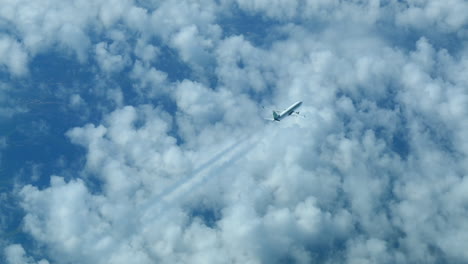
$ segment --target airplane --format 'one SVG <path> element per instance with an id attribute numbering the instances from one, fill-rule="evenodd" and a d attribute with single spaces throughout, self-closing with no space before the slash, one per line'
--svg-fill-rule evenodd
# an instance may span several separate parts
<path id="1" fill-rule="evenodd" d="M 284 118 L 295 113 L 295 114 L 299 114 L 299 112 L 295 112 L 295 110 L 299 108 L 301 106 L 302 102 L 303 101 L 298 101 L 289 107 L 285 110 L 280 113 L 275 112 L 277 111 L 272 111 L 273 113 L 273 119 L 267 119 L 265 120 L 274 121 L 280 121 Z"/>

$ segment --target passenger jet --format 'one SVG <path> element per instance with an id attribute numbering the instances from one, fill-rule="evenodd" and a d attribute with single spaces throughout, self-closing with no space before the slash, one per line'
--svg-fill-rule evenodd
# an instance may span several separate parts
<path id="1" fill-rule="evenodd" d="M 289 107 L 285 110 L 280 113 L 278 113 L 275 111 L 273 111 L 273 119 L 268 119 L 266 120 L 275 121 L 280 121 L 284 118 L 295 113 L 295 114 L 299 114 L 299 112 L 295 112 L 295 110 L 299 108 L 301 106 L 302 102 L 303 101 L 298 101 Z"/>

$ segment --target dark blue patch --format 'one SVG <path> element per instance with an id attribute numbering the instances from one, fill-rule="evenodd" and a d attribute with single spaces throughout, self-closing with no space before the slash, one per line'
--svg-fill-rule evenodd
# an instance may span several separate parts
<path id="1" fill-rule="evenodd" d="M 409 154 L 410 148 L 410 146 L 408 142 L 408 135 L 401 132 L 398 133 L 393 135 L 391 147 L 393 151 L 397 153 L 403 160 L 406 160 Z"/>
<path id="2" fill-rule="evenodd" d="M 203 207 L 197 207 L 199 208 L 191 209 L 190 214 L 191 218 L 197 218 L 201 219 L 203 223 L 207 226 L 211 228 L 215 228 L 216 226 L 216 222 L 221 219 L 221 214 L 219 210 L 213 208 Z"/>
<path id="3" fill-rule="evenodd" d="M 384 85 L 386 85 L 385 89 L 385 93 L 382 97 L 377 99 L 376 103 L 377 107 L 388 110 L 394 110 L 398 108 L 400 104 L 399 103 L 397 98 L 398 92 L 398 87 L 400 87 L 400 85 L 393 80 L 390 80 L 389 82 Z"/>
<path id="4" fill-rule="evenodd" d="M 5 239 L 10 242 L 22 244 L 29 254 L 34 254 L 27 248 L 37 248 L 31 237 L 21 231 L 21 225 L 24 214 L 14 193 L 15 183 L 18 188 L 27 184 L 32 184 L 40 189 L 50 186 L 50 175 L 59 175 L 68 179 L 77 178 L 84 165 L 86 150 L 71 143 L 65 134 L 70 128 L 83 125 L 91 119 L 100 120 L 100 116 L 94 113 L 101 112 L 94 108 L 93 97 L 91 90 L 94 78 L 94 72 L 86 65 L 82 65 L 53 52 L 36 56 L 29 65 L 30 73 L 28 78 L 20 79 L 9 76 L 6 72 L 1 72 L 0 80 L 7 83 L 13 88 L 5 92 L 17 106 L 28 111 L 16 114 L 9 118 L 0 119 L 0 135 L 6 138 L 7 145 L 1 152 L 1 170 L 0 175 L 1 187 L 0 191 L 8 198 L 0 205 L 0 210 L 6 221 L 4 225 L 7 229 Z M 83 117 L 81 112 L 68 108 L 70 95 L 75 93 L 79 94 L 91 106 L 89 120 Z M 36 178 L 32 178 L 34 166 L 38 166 Z"/>
<path id="5" fill-rule="evenodd" d="M 47 186 L 50 174 L 58 174 L 65 168 L 72 169 L 77 161 L 79 163 L 77 167 L 81 166 L 80 158 L 84 156 L 85 152 L 81 147 L 71 144 L 69 140 L 65 135 L 66 131 L 72 127 L 71 115 L 62 114 L 56 105 L 39 105 L 32 108 L 31 112 L 14 116 L 11 120 L 0 122 L 1 127 L 5 129 L 7 138 L 7 146 L 2 152 L 2 166 L 4 173 L 8 177 L 12 177 L 22 170 L 27 169 L 26 164 L 35 164 L 40 165 L 40 173 L 41 177 L 35 185 L 41 187 Z M 26 182 L 30 182 L 29 175 L 24 175 L 25 179 L 16 179 Z M 22 172 L 29 174 L 29 170 Z"/>
<path id="6" fill-rule="evenodd" d="M 160 51 L 160 55 L 153 64 L 155 68 L 168 74 L 168 78 L 171 82 L 180 81 L 185 79 L 189 79 L 193 75 L 191 68 L 181 60 L 177 51 L 166 46 L 161 44 L 161 42 L 156 42 L 155 45 L 159 47 Z"/>
<path id="7" fill-rule="evenodd" d="M 271 45 L 273 39 L 277 39 L 281 36 L 277 32 L 273 30 L 275 26 L 278 26 L 282 24 L 275 20 L 264 17 L 258 15 L 250 14 L 239 9 L 237 5 L 233 5 L 230 12 L 221 17 L 217 22 L 223 28 L 223 38 L 235 35 L 242 35 L 247 40 L 257 46 L 263 47 Z"/>
<path id="8" fill-rule="evenodd" d="M 457 32 L 451 33 L 442 33 L 430 28 L 429 30 L 423 29 L 417 29 L 410 27 L 397 27 L 394 25 L 394 21 L 379 21 L 376 26 L 376 30 L 383 38 L 387 42 L 394 47 L 404 51 L 412 51 L 416 50 L 416 44 L 419 39 L 426 38 L 431 45 L 437 50 L 443 49 L 447 50 L 450 54 L 455 55 L 463 50 L 463 42 L 457 34 Z"/>

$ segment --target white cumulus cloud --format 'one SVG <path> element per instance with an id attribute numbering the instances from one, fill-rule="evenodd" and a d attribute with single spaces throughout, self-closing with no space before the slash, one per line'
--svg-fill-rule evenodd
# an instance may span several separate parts
<path id="1" fill-rule="evenodd" d="M 44 250 L 42 263 L 120 263 L 465 263 L 468 259 L 464 246 L 468 240 L 467 211 L 468 97 L 468 50 L 466 44 L 466 3 L 455 0 L 442 4 L 437 1 L 242 1 L 72 1 L 68 4 L 49 0 L 40 5 L 23 1 L 7 0 L 0 16 L 12 25 L 11 33 L 0 36 L 0 66 L 18 77 L 28 71 L 28 61 L 47 49 L 63 48 L 60 52 L 81 63 L 90 63 L 96 78 L 117 76 L 128 81 L 120 87 L 100 87 L 115 103 L 114 107 L 97 119 L 71 126 L 66 133 L 67 140 L 85 150 L 84 165 L 71 177 L 52 175 L 47 186 L 24 185 L 16 194 L 24 211 L 23 230 Z M 12 244 L 3 251 L 8 263 L 36 263 L 24 245 Z M 299 111 L 305 116 L 290 116 L 279 122 L 265 122 L 273 110 L 281 110 L 297 101 L 304 101 Z M 99 99 L 81 97 L 81 92 L 73 91 L 67 101 L 77 109 L 91 108 Z M 255 33 L 254 23 L 267 28 Z M 174 77 L 183 66 L 189 70 Z M 458 43 L 448 45 L 445 37 Z M 238 23 L 225 22 L 227 18 Z"/>

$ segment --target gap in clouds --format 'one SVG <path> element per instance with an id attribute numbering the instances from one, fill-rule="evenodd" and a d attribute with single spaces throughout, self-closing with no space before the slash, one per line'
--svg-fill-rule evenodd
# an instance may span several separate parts
<path id="1" fill-rule="evenodd" d="M 47 185 L 49 175 L 56 173 L 66 168 L 72 169 L 74 160 L 79 163 L 79 157 L 85 154 L 80 147 L 71 144 L 64 134 L 71 126 L 81 125 L 88 122 L 88 118 L 83 119 L 83 112 L 70 107 L 70 96 L 76 91 L 87 90 L 80 87 L 89 82 L 92 75 L 88 72 L 83 70 L 83 66 L 58 54 L 51 53 L 36 56 L 30 64 L 30 75 L 25 79 L 10 78 L 11 90 L 7 91 L 8 95 L 16 98 L 16 103 L 25 111 L 14 114 L 11 118 L 0 120 L 4 132 L 6 137 L 7 145 L 3 151 L 2 162 L 5 174 L 9 177 L 20 177 L 16 180 L 28 182 L 32 179 L 23 178 L 30 173 L 30 168 L 23 165 L 30 164 L 39 168 L 35 180 L 40 187 Z M 97 121 L 100 117 L 88 113 L 88 117 L 95 116 Z"/>
<path id="2" fill-rule="evenodd" d="M 160 54 L 156 60 L 152 65 L 157 69 L 167 73 L 169 81 L 173 82 L 180 81 L 186 79 L 190 79 L 193 73 L 189 66 L 182 62 L 179 56 L 175 50 L 171 48 L 166 45 L 162 45 L 162 41 L 161 43 L 156 42 L 155 44 L 161 44 L 156 46 L 160 48 Z"/>
<path id="3" fill-rule="evenodd" d="M 389 45 L 404 52 L 415 50 L 418 40 L 423 37 L 427 39 L 436 50 L 444 49 L 447 50 L 450 55 L 458 57 L 464 48 L 463 43 L 463 37 L 456 34 L 458 33 L 440 32 L 436 31 L 420 30 L 412 28 L 398 27 L 391 24 L 381 23 L 383 24 L 378 24 L 375 30 L 379 32 L 381 36 Z"/>
<path id="4" fill-rule="evenodd" d="M 9 118 L 0 119 L 1 132 L 6 141 L 6 146 L 2 148 L 0 180 L 2 187 L 0 191 L 1 199 L 0 206 L 2 239 L 23 245 L 31 256 L 39 256 L 43 255 L 40 245 L 27 233 L 22 231 L 24 213 L 16 196 L 17 187 L 27 184 L 33 184 L 41 189 L 48 187 L 50 183 L 50 176 L 59 174 L 66 179 L 79 178 L 85 163 L 86 150 L 70 142 L 65 133 L 70 127 L 79 126 L 89 122 L 99 122 L 102 118 L 102 112 L 94 102 L 98 99 L 92 90 L 95 76 L 92 66 L 79 63 L 64 53 L 55 51 L 39 54 L 32 59 L 29 65 L 29 74 L 24 78 L 13 77 L 2 71 L 2 80 L 7 81 L 10 88 L 4 92 L 6 97 L 14 98 L 12 106 L 19 107 L 22 111 L 15 113 Z"/>
<path id="5" fill-rule="evenodd" d="M 254 46 L 266 48 L 272 45 L 273 42 L 281 39 L 281 35 L 278 35 L 275 28 L 282 25 L 282 23 L 276 20 L 249 13 L 241 9 L 240 10 L 236 4 L 232 4 L 232 8 L 224 11 L 226 16 L 220 16 L 217 21 L 223 30 L 223 39 L 232 36 L 242 35 L 247 41 L 251 42 Z M 286 39 L 286 36 L 282 37 Z"/>
<path id="6" fill-rule="evenodd" d="M 88 115 L 81 110 L 70 107 L 70 97 L 73 92 L 78 92 L 83 85 L 94 75 L 88 71 L 83 69 L 82 65 L 60 53 L 52 52 L 38 55 L 30 62 L 29 73 L 25 78 L 3 76 L 2 80 L 7 81 L 10 88 L 5 91 L 6 96 L 14 99 L 12 105 L 23 110 L 13 114 L 10 118 L 0 118 L 0 124 L 2 135 L 6 141 L 6 146 L 2 148 L 0 164 L 1 165 L 0 180 L 2 187 L 0 191 L 1 199 L 0 206 L 2 238 L 12 243 L 18 243 L 29 249 L 32 256 L 41 256 L 41 248 L 29 234 L 22 231 L 24 212 L 17 198 L 17 188 L 26 184 L 32 184 L 42 189 L 50 186 L 50 175 L 59 174 L 67 179 L 72 179 L 80 177 L 78 172 L 84 167 L 85 150 L 80 147 L 70 143 L 64 134 L 70 127 L 84 124 L 83 114 Z"/>

